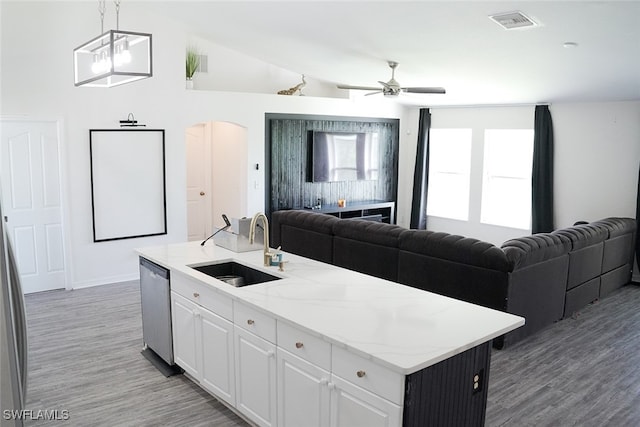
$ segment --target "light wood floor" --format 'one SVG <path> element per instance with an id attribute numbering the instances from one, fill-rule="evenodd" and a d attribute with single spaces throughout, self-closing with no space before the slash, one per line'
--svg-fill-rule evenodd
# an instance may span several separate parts
<path id="1" fill-rule="evenodd" d="M 137 281 L 71 291 L 56 291 L 27 295 L 27 304 L 30 347 L 27 410 L 68 410 L 68 421 L 30 421 L 26 425 L 77 426 L 248 426 L 243 420 L 183 376 L 163 377 L 140 353 L 142 342 L 139 287 Z M 640 426 L 640 287 L 632 285 L 585 309 L 574 319 L 563 320 L 518 345 L 492 354 L 486 426 Z"/>

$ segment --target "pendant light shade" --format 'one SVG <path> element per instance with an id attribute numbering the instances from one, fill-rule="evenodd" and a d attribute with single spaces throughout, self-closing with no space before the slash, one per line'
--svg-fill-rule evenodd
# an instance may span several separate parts
<path id="1" fill-rule="evenodd" d="M 152 76 L 152 34 L 119 30 L 119 20 L 120 0 L 115 0 L 117 29 L 104 32 L 104 18 L 106 9 L 105 0 L 99 0 L 98 7 L 101 21 L 102 35 L 95 38 L 74 49 L 74 86 L 111 87 L 121 85 Z"/>
<path id="2" fill-rule="evenodd" d="M 98 37 L 74 49 L 74 86 L 112 87 L 150 77 L 152 76 L 152 34 L 116 30 L 111 30 Z"/>

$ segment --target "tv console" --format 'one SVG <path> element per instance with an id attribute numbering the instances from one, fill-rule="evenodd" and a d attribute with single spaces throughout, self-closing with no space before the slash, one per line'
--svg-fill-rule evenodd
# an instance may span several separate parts
<path id="1" fill-rule="evenodd" d="M 350 203 L 347 201 L 346 207 L 340 207 L 336 204 L 324 205 L 318 208 L 304 208 L 306 210 L 335 216 L 342 219 L 349 219 L 347 218 L 368 220 L 395 224 L 395 202 L 371 201 L 361 201 Z"/>

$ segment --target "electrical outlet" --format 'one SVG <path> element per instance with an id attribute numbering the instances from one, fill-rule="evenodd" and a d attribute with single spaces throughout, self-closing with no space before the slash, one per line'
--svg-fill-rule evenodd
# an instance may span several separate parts
<path id="1" fill-rule="evenodd" d="M 482 391 L 484 387 L 484 369 L 481 369 L 480 371 L 474 374 L 473 379 L 473 394 L 475 394 Z"/>

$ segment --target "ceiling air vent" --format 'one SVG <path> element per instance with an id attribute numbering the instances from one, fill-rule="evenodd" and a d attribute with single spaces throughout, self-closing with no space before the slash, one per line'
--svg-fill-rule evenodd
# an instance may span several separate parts
<path id="1" fill-rule="evenodd" d="M 525 15 L 522 12 L 516 11 L 515 12 L 501 13 L 503 14 L 490 15 L 489 18 L 506 30 L 521 29 L 533 28 L 539 25 L 530 18 Z"/>
<path id="2" fill-rule="evenodd" d="M 207 73 L 208 71 L 208 56 L 206 55 L 201 55 L 197 55 L 201 58 L 200 59 L 199 65 L 196 71 L 203 73 Z"/>

